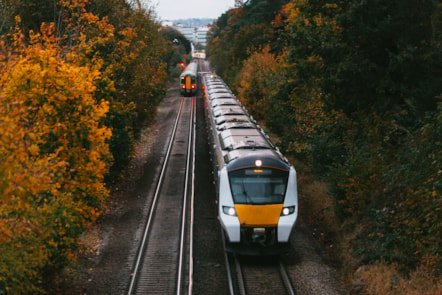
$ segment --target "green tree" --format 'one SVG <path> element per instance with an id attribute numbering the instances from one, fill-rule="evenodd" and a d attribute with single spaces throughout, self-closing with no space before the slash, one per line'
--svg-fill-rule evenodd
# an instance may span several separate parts
<path id="1" fill-rule="evenodd" d="M 238 86 L 235 83 L 242 64 L 254 51 L 264 47 L 269 41 L 269 32 L 271 28 L 270 23 L 284 3 L 289 2 L 282 0 L 275 1 L 263 0 L 254 0 L 239 3 L 236 8 L 230 10 L 219 18 L 211 28 L 208 40 L 208 50 L 212 64 L 221 76 L 234 87 Z"/>
<path id="2" fill-rule="evenodd" d="M 168 72 L 170 78 L 174 78 L 178 77 L 182 73 L 182 68 L 178 65 L 182 62 L 187 62 L 190 60 L 191 46 L 190 41 L 180 32 L 170 27 L 166 27 L 161 29 L 161 34 L 166 41 L 167 52 L 164 56 L 164 60 L 167 64 Z"/>
<path id="3" fill-rule="evenodd" d="M 73 260 L 79 234 L 99 217 L 104 200 L 109 196 L 103 179 L 111 160 L 108 146 L 111 130 L 101 123 L 108 110 L 108 103 L 103 100 L 97 103 L 94 98 L 95 83 L 101 75 L 96 67 L 73 64 L 63 59 L 50 35 L 41 37 L 32 35 L 32 45 L 23 50 L 22 55 L 11 57 L 1 70 L 0 147 L 0 190 L 1 194 L 0 205 L 0 293 L 23 294 L 42 292 L 42 286 L 54 271 L 64 267 L 66 263 Z"/>
<path id="4" fill-rule="evenodd" d="M 237 88 L 240 98 L 280 139 L 284 150 L 305 159 L 329 182 L 337 204 L 338 215 L 345 224 L 352 225 L 363 222 L 366 226 L 359 236 L 353 240 L 355 253 L 359 254 L 363 262 L 373 262 L 381 258 L 390 262 L 399 262 L 409 270 L 424 263 L 437 272 L 440 263 L 439 240 L 441 222 L 435 218 L 435 208 L 440 207 L 440 183 L 438 173 L 440 165 L 440 131 L 438 125 L 441 110 L 437 106 L 442 91 L 441 84 L 442 57 L 440 46 L 442 5 L 436 1 L 378 1 L 321 1 L 291 0 L 279 10 L 266 1 L 246 1 L 220 18 L 212 29 L 209 46 L 211 59 L 224 79 Z"/>

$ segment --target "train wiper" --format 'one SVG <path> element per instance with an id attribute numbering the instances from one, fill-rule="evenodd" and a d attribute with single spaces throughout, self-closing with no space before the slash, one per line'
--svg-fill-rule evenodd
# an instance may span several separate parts
<path id="1" fill-rule="evenodd" d="M 250 196 L 248 194 L 247 190 L 245 189 L 244 180 L 241 181 L 243 193 L 245 195 L 246 199 L 246 204 L 252 203 Z"/>

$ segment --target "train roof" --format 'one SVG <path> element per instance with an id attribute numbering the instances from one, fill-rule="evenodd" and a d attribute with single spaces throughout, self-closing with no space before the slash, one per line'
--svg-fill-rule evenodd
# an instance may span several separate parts
<path id="1" fill-rule="evenodd" d="M 236 129 L 234 128 L 232 129 L 227 129 L 219 132 L 219 137 L 222 149 L 228 150 L 241 149 L 270 149 L 273 147 L 271 145 L 261 132 L 257 129 L 244 128 L 240 128 Z"/>
<path id="2" fill-rule="evenodd" d="M 213 73 L 206 73 L 204 76 L 204 77 L 208 82 L 211 81 L 220 81 L 224 83 L 224 81 L 217 75 Z"/>
<path id="3" fill-rule="evenodd" d="M 239 150 L 233 151 L 225 155 L 225 159 L 227 163 L 227 170 L 231 171 L 239 169 L 256 167 L 256 160 L 261 160 L 262 165 L 258 167 L 278 169 L 288 171 L 291 169 L 289 163 L 279 156 L 275 156 L 274 150 L 258 150 L 254 151 Z"/>
<path id="4" fill-rule="evenodd" d="M 232 105 L 234 106 L 219 106 L 215 107 L 212 109 L 213 113 L 213 116 L 216 117 L 223 115 L 247 115 L 247 113 L 241 106 L 237 105 Z"/>
<path id="5" fill-rule="evenodd" d="M 224 81 L 220 80 L 210 80 L 204 79 L 205 83 L 208 88 L 212 87 L 216 88 L 217 87 L 227 87 L 227 86 Z"/>
<path id="6" fill-rule="evenodd" d="M 211 96 L 216 93 L 219 94 L 225 93 L 233 95 L 231 91 L 229 89 L 225 88 L 219 88 L 207 89 L 206 87 L 206 91 L 209 96 L 209 100 L 210 98 L 211 100 L 210 96 Z"/>
<path id="7" fill-rule="evenodd" d="M 243 114 L 239 115 L 231 114 L 224 114 L 226 115 L 221 115 L 215 118 L 215 122 L 217 126 L 218 125 L 228 122 L 250 122 L 252 121 L 247 115 Z"/>
<path id="8" fill-rule="evenodd" d="M 248 114 L 246 110 L 224 82 L 224 81 L 214 74 L 205 74 L 203 77 L 207 98 L 209 101 L 212 114 L 212 119 L 216 126 L 212 134 L 218 138 L 220 153 L 229 171 L 246 167 L 255 167 L 255 160 L 261 160 L 264 167 L 270 167 L 283 170 L 289 170 L 290 166 L 287 160 L 271 142 L 268 137 L 256 123 Z"/>
<path id="9" fill-rule="evenodd" d="M 206 84 L 207 89 L 218 89 L 216 88 L 221 89 L 219 88 L 223 89 L 227 89 L 228 88 L 224 83 L 220 82 L 214 82 Z"/>
<path id="10" fill-rule="evenodd" d="M 257 149 L 270 149 L 271 147 L 269 143 L 261 136 L 231 136 L 224 138 L 221 145 L 223 149 L 227 150 L 246 149 L 252 149 L 250 150 Z"/>
<path id="11" fill-rule="evenodd" d="M 242 138 L 249 138 L 253 136 L 263 136 L 263 135 L 258 129 L 254 128 L 250 129 L 251 128 L 230 128 L 220 132 L 220 137 L 223 139 L 234 136 L 238 136 Z"/>
<path id="12" fill-rule="evenodd" d="M 217 99 L 212 99 L 210 103 L 212 108 L 219 106 L 228 106 L 239 105 L 239 102 L 234 98 L 219 98 Z"/>
<path id="13" fill-rule="evenodd" d="M 209 99 L 210 100 L 218 99 L 223 98 L 234 98 L 236 99 L 234 95 L 232 94 L 234 93 L 228 92 L 222 92 L 218 93 L 211 93 Z"/>
<path id="14" fill-rule="evenodd" d="M 186 67 L 182 73 L 181 76 L 190 74 L 195 75 L 197 74 L 198 67 L 198 63 L 194 61 L 191 61 Z"/>
<path id="15" fill-rule="evenodd" d="M 222 130 L 231 129 L 253 129 L 257 128 L 257 126 L 256 124 L 249 121 L 242 121 L 238 122 L 226 122 L 218 125 L 217 130 L 222 131 Z"/>

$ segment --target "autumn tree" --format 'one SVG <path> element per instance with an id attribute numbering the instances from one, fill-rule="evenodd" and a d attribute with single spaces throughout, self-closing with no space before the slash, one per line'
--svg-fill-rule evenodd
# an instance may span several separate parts
<path id="1" fill-rule="evenodd" d="M 427 267 L 436 273 L 440 272 L 440 239 L 434 237 L 440 235 L 441 223 L 433 213 L 441 205 L 439 176 L 440 158 L 440 108 L 442 57 L 440 51 L 440 28 L 441 5 L 433 1 L 316 1 L 292 0 L 277 13 L 269 30 L 262 30 L 262 35 L 247 29 L 249 12 L 265 7 L 265 1 L 247 1 L 218 20 L 212 32 L 209 47 L 214 64 L 222 69 L 221 73 L 238 91 L 240 98 L 256 117 L 264 121 L 268 129 L 279 137 L 283 150 L 307 161 L 329 184 L 337 205 L 337 215 L 350 233 L 361 222 L 365 227 L 353 240 L 354 250 L 363 263 L 373 263 L 380 260 L 399 264 L 409 271 L 417 267 Z M 263 46 L 264 50 L 251 46 L 246 54 L 240 49 L 259 39 L 266 45 L 266 33 L 269 47 Z M 227 45 L 227 40 L 234 40 L 233 44 Z"/>
<path id="2" fill-rule="evenodd" d="M 108 110 L 108 104 L 105 100 L 97 102 L 94 98 L 96 80 L 100 79 L 100 73 L 96 67 L 77 65 L 64 61 L 57 50 L 52 33 L 54 28 L 49 25 L 43 36 L 31 35 L 31 46 L 25 48 L 21 54 L 10 58 L 1 70 L 0 113 L 0 151 L 2 162 L 0 173 L 2 197 L 0 201 L 1 252 L 0 275 L 0 289 L 7 293 L 33 293 L 40 292 L 46 277 L 53 269 L 57 269 L 72 259 L 77 246 L 76 237 L 99 216 L 102 203 L 109 194 L 103 179 L 111 160 L 108 147 L 111 131 L 101 123 Z M 21 35 L 17 31 L 17 43 Z"/>
<path id="3" fill-rule="evenodd" d="M 91 6 L 87 0 L 53 1 L 55 21 L 50 20 L 52 14 L 36 15 L 32 21 L 17 22 L 16 27 L 11 27 L 12 33 L 1 36 L 0 49 L 0 98 L 2 102 L 0 109 L 0 196 L 0 293 L 17 294 L 43 293 L 52 274 L 74 259 L 79 246 L 78 236 L 98 219 L 103 211 L 103 205 L 109 193 L 108 183 L 119 178 L 130 158 L 133 144 L 140 129 L 154 119 L 156 107 L 165 91 L 166 74 L 163 61 L 164 41 L 158 31 L 159 26 L 150 17 L 148 12 L 123 9 L 108 15 L 102 10 L 100 15 L 93 13 L 91 9 L 103 8 L 97 1 Z M 10 11 L 27 3 L 12 1 Z M 48 21 L 36 29 L 34 25 L 40 21 Z M 114 1 L 119 5 L 125 1 Z"/>
<path id="4" fill-rule="evenodd" d="M 264 47 L 267 43 L 269 37 L 268 34 L 271 28 L 270 23 L 283 4 L 287 3 L 287 0 L 270 1 L 268 0 L 254 0 L 252 1 L 246 1 L 237 4 L 237 7 L 228 11 L 219 18 L 211 28 L 208 40 L 208 50 L 212 63 L 218 74 L 231 84 L 235 83 L 237 74 L 240 70 L 243 61 L 249 57 L 254 51 Z"/>
<path id="5" fill-rule="evenodd" d="M 419 148 L 411 149 L 417 141 L 426 141 L 418 135 L 424 126 L 431 126 L 438 118 L 437 98 L 441 92 L 440 71 L 442 67 L 438 43 L 434 36 L 434 16 L 437 12 L 433 2 L 399 1 L 371 1 L 367 2 L 351 1 L 300 1 L 292 1 L 284 7 L 282 20 L 286 23 L 284 32 L 279 34 L 285 38 L 291 75 L 288 84 L 292 110 L 295 118 L 292 132 L 281 134 L 297 146 L 304 146 L 313 166 L 331 182 L 338 207 L 338 214 L 343 220 L 366 223 L 365 229 L 357 239 L 357 253 L 361 254 L 364 263 L 382 259 L 407 265 L 409 269 L 426 262 L 426 255 L 438 247 L 431 234 L 439 231 L 440 223 L 426 214 L 433 222 L 416 222 L 419 218 L 402 210 L 398 213 L 397 208 L 415 206 L 419 203 L 419 212 L 425 212 L 440 202 L 434 197 L 439 192 L 437 181 L 425 181 L 416 175 L 410 178 L 412 171 L 426 170 L 428 179 L 436 180 L 437 173 L 434 164 L 427 163 L 428 167 L 403 162 L 407 158 L 419 157 Z M 419 232 L 407 230 L 405 224 L 418 224 L 426 229 Z M 419 199 L 409 191 L 410 185 L 422 193 Z M 308 117 L 311 128 L 297 128 Z M 440 145 L 434 141 L 433 147 L 437 150 Z M 436 255 L 435 261 L 440 261 L 440 255 Z"/>
<path id="6" fill-rule="evenodd" d="M 167 69 L 168 75 L 170 79 L 175 79 L 181 74 L 183 69 L 180 65 L 181 62 L 189 62 L 191 58 L 190 54 L 191 52 L 191 43 L 182 33 L 175 29 L 170 27 L 165 27 L 161 29 L 161 34 L 166 42 L 166 47 L 167 51 L 164 57 L 164 61 L 167 65 Z"/>

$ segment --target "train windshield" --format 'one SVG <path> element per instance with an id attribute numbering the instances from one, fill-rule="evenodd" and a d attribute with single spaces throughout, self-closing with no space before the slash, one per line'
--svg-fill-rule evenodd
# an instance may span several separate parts
<path id="1" fill-rule="evenodd" d="M 191 83 L 195 83 L 196 81 L 196 76 L 192 75 L 182 75 L 181 78 L 181 83 L 183 84 L 187 82 L 185 81 L 191 81 Z"/>
<path id="2" fill-rule="evenodd" d="M 229 172 L 229 179 L 233 198 L 235 203 L 240 204 L 274 204 L 283 203 L 287 185 L 289 172 L 276 169 L 261 168 L 259 169 L 242 169 Z"/>

